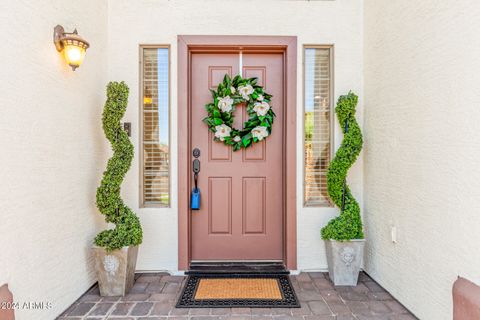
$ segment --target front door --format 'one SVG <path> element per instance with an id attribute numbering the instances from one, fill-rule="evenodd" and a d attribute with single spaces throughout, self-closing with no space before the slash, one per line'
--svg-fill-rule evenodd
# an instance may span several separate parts
<path id="1" fill-rule="evenodd" d="M 201 193 L 201 209 L 191 211 L 191 260 L 196 261 L 282 260 L 284 256 L 283 239 L 284 226 L 284 149 L 285 145 L 284 128 L 284 54 L 280 52 L 227 52 L 192 52 L 190 75 L 190 106 L 191 110 L 190 135 L 191 147 L 200 149 L 201 170 L 198 182 Z M 265 91 L 273 95 L 272 106 L 277 116 L 274 122 L 271 135 L 266 139 L 245 150 L 233 151 L 232 147 L 213 141 L 213 134 L 201 120 L 207 115 L 204 105 L 212 100 L 210 89 L 214 89 L 226 74 L 233 77 L 241 71 L 243 77 L 257 77 L 260 85 L 264 86 Z M 247 116 L 244 106 L 237 106 L 234 125 L 240 129 Z"/>

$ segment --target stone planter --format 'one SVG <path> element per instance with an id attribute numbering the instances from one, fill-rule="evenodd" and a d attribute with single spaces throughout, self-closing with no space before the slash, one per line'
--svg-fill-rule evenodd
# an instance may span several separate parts
<path id="1" fill-rule="evenodd" d="M 358 277 L 363 259 L 363 255 L 365 240 L 363 239 L 354 239 L 356 240 L 345 241 L 325 240 L 328 266 L 329 272 L 329 277 L 336 286 L 357 286 Z"/>
<path id="2" fill-rule="evenodd" d="M 136 265 L 138 249 L 138 246 L 131 246 L 108 252 L 102 247 L 95 246 L 93 247 L 95 258 L 95 262 L 98 280 L 100 295 L 103 296 L 122 296 L 128 293 L 134 283 L 134 277 Z"/>

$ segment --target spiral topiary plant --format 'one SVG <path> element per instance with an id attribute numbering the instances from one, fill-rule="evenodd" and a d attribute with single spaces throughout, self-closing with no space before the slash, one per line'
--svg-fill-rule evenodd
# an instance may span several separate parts
<path id="1" fill-rule="evenodd" d="M 129 169 L 133 158 L 133 146 L 126 132 L 122 129 L 120 121 L 125 113 L 127 105 L 129 89 L 127 85 L 123 82 L 110 82 L 107 87 L 107 100 L 105 104 L 102 118 L 103 124 L 103 129 L 106 137 L 112 145 L 113 155 L 109 160 L 100 185 L 97 190 L 96 197 L 97 206 L 100 211 L 105 217 L 106 222 L 115 224 L 115 228 L 103 231 L 98 234 L 95 239 L 95 244 L 102 247 L 105 247 L 108 252 L 126 246 L 134 246 L 139 245 L 142 241 L 143 234 L 139 219 L 130 208 L 125 205 L 120 195 L 120 187 L 126 173 Z"/>
<path id="2" fill-rule="evenodd" d="M 327 187 L 329 196 L 336 206 L 341 207 L 341 214 L 330 221 L 321 231 L 322 238 L 326 239 L 342 241 L 356 239 L 363 239 L 364 237 L 359 205 L 351 193 L 349 188 L 346 183 L 347 172 L 356 160 L 362 148 L 363 140 L 360 128 L 355 118 L 356 107 L 358 100 L 358 96 L 351 92 L 346 95 L 340 96 L 335 111 L 337 115 L 344 134 L 344 139 L 333 160 L 328 167 L 327 176 Z"/>

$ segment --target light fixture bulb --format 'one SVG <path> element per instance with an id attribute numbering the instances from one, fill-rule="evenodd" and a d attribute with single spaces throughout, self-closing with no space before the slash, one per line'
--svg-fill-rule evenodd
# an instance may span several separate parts
<path id="1" fill-rule="evenodd" d="M 85 49 L 75 45 L 66 45 L 64 48 L 64 56 L 67 62 L 72 68 L 74 70 L 81 65 L 84 59 L 85 55 Z"/>

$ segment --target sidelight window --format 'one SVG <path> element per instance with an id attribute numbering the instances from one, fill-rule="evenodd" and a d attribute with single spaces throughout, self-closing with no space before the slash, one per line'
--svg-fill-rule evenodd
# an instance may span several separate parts
<path id="1" fill-rule="evenodd" d="M 170 109 L 169 105 L 170 101 L 169 82 L 169 47 L 149 47 L 141 47 L 141 103 L 141 155 L 141 197 L 143 206 L 152 207 L 170 207 L 170 138 L 169 113 Z"/>
<path id="2" fill-rule="evenodd" d="M 332 48 L 329 46 L 309 46 L 304 48 L 304 205 L 309 207 L 320 206 L 332 206 L 327 192 L 326 175 L 332 152 L 331 107 L 332 101 Z"/>

